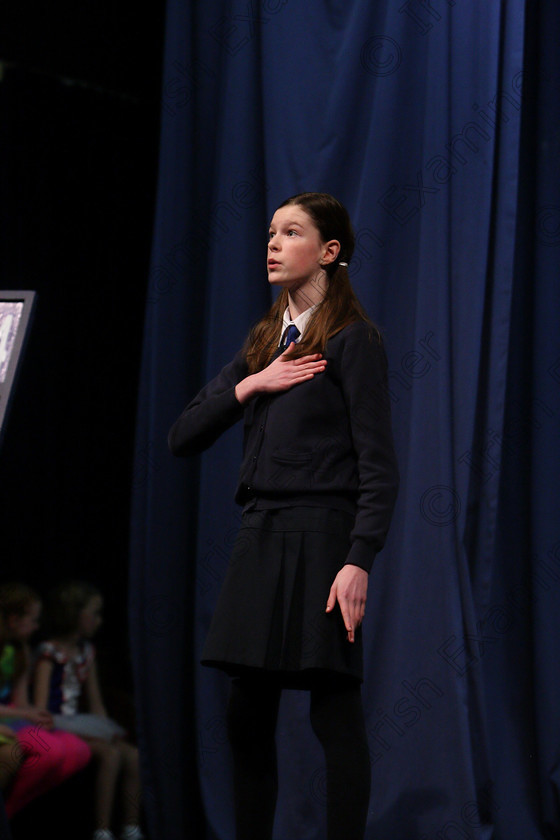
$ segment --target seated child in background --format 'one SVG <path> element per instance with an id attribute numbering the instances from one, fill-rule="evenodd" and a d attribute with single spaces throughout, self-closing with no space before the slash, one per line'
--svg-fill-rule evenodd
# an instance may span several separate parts
<path id="1" fill-rule="evenodd" d="M 85 766 L 92 756 L 89 746 L 75 735 L 54 729 L 52 715 L 29 704 L 28 687 L 30 657 L 29 640 L 38 627 L 42 604 L 39 594 L 23 583 L 13 582 L 0 585 L 0 723 L 1 729 L 0 764 L 0 787 L 4 794 L 6 815 L 11 818 L 33 799 L 51 789 Z"/>
<path id="2" fill-rule="evenodd" d="M 107 716 L 98 680 L 94 648 L 91 641 L 101 623 L 103 600 L 100 591 L 88 582 L 74 581 L 58 586 L 46 601 L 46 617 L 49 639 L 38 646 L 34 680 L 34 699 L 37 707 L 52 714 L 58 727 L 69 729 L 87 741 L 97 765 L 95 792 L 95 840 L 114 840 L 111 824 L 117 786 L 122 775 L 122 810 L 124 825 L 121 836 L 125 840 L 142 840 L 143 836 L 139 824 L 140 779 L 137 748 L 124 740 L 125 731 Z M 88 712 L 80 713 L 79 708 L 84 700 Z"/>

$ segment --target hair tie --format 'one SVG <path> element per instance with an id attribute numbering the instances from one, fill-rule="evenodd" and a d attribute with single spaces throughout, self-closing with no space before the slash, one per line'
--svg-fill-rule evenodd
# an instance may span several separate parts
<path id="1" fill-rule="evenodd" d="M 341 266 L 348 267 L 348 263 L 343 261 L 341 261 L 340 263 L 339 261 L 339 266 Z"/>

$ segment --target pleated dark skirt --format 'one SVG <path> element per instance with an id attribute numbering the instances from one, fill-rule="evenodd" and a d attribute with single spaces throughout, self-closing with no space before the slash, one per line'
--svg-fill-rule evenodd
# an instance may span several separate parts
<path id="1" fill-rule="evenodd" d="M 249 672 L 265 672 L 278 676 L 286 687 L 306 688 L 318 673 L 331 672 L 361 681 L 363 673 L 362 628 L 356 631 L 354 643 L 349 644 L 338 604 L 330 614 L 325 612 L 331 586 L 348 554 L 354 517 L 345 511 L 314 507 L 294 507 L 277 509 L 245 511 L 202 655 L 202 664 L 222 669 L 233 676 Z"/>

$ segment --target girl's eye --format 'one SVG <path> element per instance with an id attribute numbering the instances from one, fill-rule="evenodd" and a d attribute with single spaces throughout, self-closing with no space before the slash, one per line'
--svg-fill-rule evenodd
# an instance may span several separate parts
<path id="1" fill-rule="evenodd" d="M 289 230 L 288 232 L 288 236 L 292 235 L 297 235 L 297 232 L 294 230 Z"/>

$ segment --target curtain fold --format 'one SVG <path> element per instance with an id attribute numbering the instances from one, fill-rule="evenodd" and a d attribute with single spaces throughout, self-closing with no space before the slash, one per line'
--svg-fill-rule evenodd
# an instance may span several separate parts
<path id="1" fill-rule="evenodd" d="M 402 484 L 389 539 L 371 574 L 365 626 L 365 702 L 374 782 L 366 837 L 378 840 L 529 840 L 553 837 L 558 831 L 558 676 L 552 653 L 558 628 L 558 405 L 557 282 L 560 245 L 558 156 L 552 155 L 558 123 L 558 100 L 546 86 L 559 77 L 555 43 L 560 14 L 551 2 L 388 3 L 263 0 L 258 2 L 169 0 L 162 111 L 159 189 L 139 394 L 134 499 L 131 523 L 131 631 L 148 819 L 154 837 L 176 840 L 189 835 L 227 840 L 233 836 L 230 756 L 224 727 L 228 678 L 197 663 L 241 516 L 233 498 L 241 452 L 241 428 L 233 428 L 199 458 L 180 463 L 166 451 L 166 432 L 191 396 L 234 355 L 252 324 L 272 302 L 265 274 L 267 224 L 279 202 L 300 190 L 328 190 L 347 204 L 356 232 L 356 252 L 349 269 L 356 292 L 384 334 L 389 360 L 389 388 Z M 290 690 L 282 698 L 278 735 L 280 783 L 275 839 L 324 837 L 325 774 L 321 752 L 308 725 L 308 696 Z"/>

